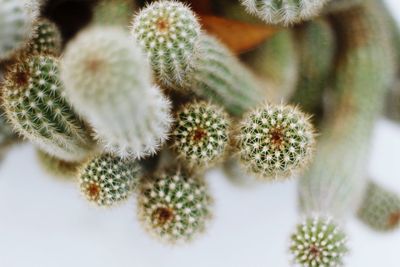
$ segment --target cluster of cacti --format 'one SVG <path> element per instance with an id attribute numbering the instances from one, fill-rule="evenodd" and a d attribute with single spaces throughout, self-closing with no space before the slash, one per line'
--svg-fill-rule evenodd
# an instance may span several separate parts
<path id="1" fill-rule="evenodd" d="M 258 40 L 253 51 L 232 51 L 224 42 L 224 36 L 216 36 L 203 22 L 211 17 L 179 1 L 160 0 L 145 4 L 128 0 L 100 0 L 94 4 L 92 21 L 71 40 L 62 40 L 58 26 L 51 21 L 39 16 L 39 0 L 0 0 L 0 61 L 0 68 L 5 70 L 4 80 L 1 84 L 2 105 L 7 121 L 0 121 L 0 146 L 14 138 L 8 127 L 38 147 L 37 157 L 40 164 L 50 175 L 75 179 L 85 200 L 101 207 L 111 207 L 126 202 L 131 195 L 136 194 L 137 216 L 148 233 L 165 242 L 174 244 L 192 240 L 206 229 L 211 218 L 213 201 L 205 180 L 205 173 L 212 168 L 224 168 L 226 174 L 240 183 L 266 181 L 285 181 L 299 174 L 299 197 L 301 212 L 306 217 L 291 237 L 290 249 L 295 263 L 301 266 L 342 266 L 347 252 L 347 238 L 341 228 L 348 214 L 358 212 L 358 217 L 376 230 L 392 230 L 400 225 L 400 198 L 373 183 L 368 184 L 366 169 L 372 133 L 389 88 L 393 82 L 395 69 L 393 48 L 400 39 L 397 30 L 380 0 L 351 1 L 335 0 L 242 0 L 238 3 L 209 1 L 207 9 L 224 14 L 223 26 L 231 20 L 228 31 L 237 25 L 233 19 L 247 21 L 246 27 L 255 26 L 276 32 Z M 289 26 L 300 23 L 292 28 L 271 26 L 267 24 Z M 245 30 L 237 41 L 247 38 Z M 317 131 L 312 124 L 315 120 L 320 127 Z M 257 15 L 258 19 L 247 17 L 248 13 Z"/>

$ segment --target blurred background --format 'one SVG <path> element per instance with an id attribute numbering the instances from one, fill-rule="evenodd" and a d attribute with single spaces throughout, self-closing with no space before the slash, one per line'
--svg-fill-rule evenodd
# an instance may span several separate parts
<path id="1" fill-rule="evenodd" d="M 294 226 L 298 222 L 296 180 L 284 183 L 268 184 L 261 183 L 240 187 L 227 180 L 219 170 L 210 171 L 207 178 L 215 198 L 215 219 L 206 235 L 200 238 L 193 243 L 182 247 L 169 247 L 152 240 L 142 229 L 136 220 L 135 199 L 133 198 L 124 205 L 110 210 L 98 209 L 88 205 L 79 192 L 75 184 L 56 179 L 43 173 L 36 161 L 35 149 L 27 143 L 13 148 L 1 164 L 0 169 L 0 267 L 77 267 L 86 266 L 101 267 L 106 266 L 129 267 L 136 266 L 140 267 L 219 266 L 249 266 L 258 267 L 265 266 L 282 267 L 289 266 L 288 247 L 290 234 Z M 400 231 L 386 234 L 373 232 L 353 217 L 346 226 L 350 239 L 352 250 L 347 259 L 347 266 L 354 267 L 400 267 Z M 369 168 L 371 177 L 400 193 L 400 125 L 381 119 L 375 131 L 373 146 Z M 400 21 L 400 2 L 396 0 L 386 0 L 399 21 Z M 85 10 L 77 10 L 76 17 Z"/>

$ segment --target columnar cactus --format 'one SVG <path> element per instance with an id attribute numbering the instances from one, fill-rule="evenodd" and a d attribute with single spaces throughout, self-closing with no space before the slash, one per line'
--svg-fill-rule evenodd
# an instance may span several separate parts
<path id="1" fill-rule="evenodd" d="M 175 172 L 165 172 L 152 179 L 145 181 L 138 196 L 138 216 L 146 230 L 153 236 L 164 242 L 173 243 L 180 243 L 192 240 L 198 234 L 204 231 L 211 216 L 211 199 L 207 188 L 203 181 L 196 177 L 190 177 L 182 171 Z"/>
<path id="2" fill-rule="evenodd" d="M 175 127 L 172 134 L 175 149 L 183 160 L 187 162 L 190 168 L 199 168 L 216 164 L 222 159 L 228 143 L 229 127 L 229 120 L 227 115 L 221 108 L 205 102 L 194 102 L 186 105 L 177 112 Z"/>
<path id="3" fill-rule="evenodd" d="M 400 224 L 400 196 L 373 182 L 370 182 L 368 186 L 362 202 L 362 204 L 358 211 L 358 216 L 362 221 L 373 229 L 380 231 L 390 231 L 399 228 Z"/>
<path id="4" fill-rule="evenodd" d="M 109 207 L 120 203 L 126 200 L 136 189 L 139 183 L 140 171 L 139 165 L 136 161 L 129 159 L 125 159 L 109 154 L 101 154 L 93 157 L 81 167 L 78 176 L 80 189 L 87 200 L 101 207 Z"/>
<path id="5" fill-rule="evenodd" d="M 96 5 L 93 12 L 93 21 L 95 24 L 106 25 L 116 25 L 128 27 L 132 17 L 133 17 L 133 13 L 135 9 L 135 1 L 129 0 L 100 0 Z"/>
<path id="6" fill-rule="evenodd" d="M 34 23 L 32 37 L 28 45 L 27 49 L 29 53 L 34 54 L 48 54 L 56 56 L 60 54 L 61 50 L 61 35 L 57 26 L 52 22 L 46 19 L 39 19 Z"/>
<path id="7" fill-rule="evenodd" d="M 279 24 L 288 25 L 310 19 L 318 15 L 321 11 L 328 0 L 241 0 L 242 3 L 246 8 L 249 13 L 254 14 L 268 23 L 275 24 Z"/>
<path id="8" fill-rule="evenodd" d="M 33 27 L 33 22 L 37 17 L 39 9 L 39 5 L 38 0 L 0 0 L 0 60 L 10 57 L 13 52 L 23 47 L 30 38 Z"/>
<path id="9" fill-rule="evenodd" d="M 308 164 L 311 158 L 314 147 L 314 130 L 307 115 L 303 114 L 299 109 L 291 106 L 265 104 L 265 105 L 247 114 L 241 123 L 238 138 L 238 147 L 242 163 L 250 174 L 254 174 L 261 179 L 268 180 L 282 178 L 287 178 L 298 172 L 303 170 Z"/>
<path id="10" fill-rule="evenodd" d="M 194 13 L 185 5 L 176 1 L 158 1 L 150 4 L 140 12 L 134 19 L 132 26 L 132 34 L 147 53 L 150 60 L 153 71 L 157 79 L 166 86 L 174 88 L 182 88 L 186 80 L 187 75 L 193 69 L 193 59 L 196 52 L 200 34 L 200 26 Z"/>
<path id="11" fill-rule="evenodd" d="M 3 90 L 3 104 L 6 115 L 16 132 L 34 143 L 46 152 L 61 159 L 68 161 L 78 161 L 86 157 L 93 147 L 93 143 L 90 137 L 89 131 L 85 124 L 75 112 L 65 98 L 65 91 L 59 77 L 59 61 L 55 58 L 51 56 L 32 56 L 17 62 L 6 75 Z"/>
<path id="12" fill-rule="evenodd" d="M 110 27 L 92 27 L 83 32 L 72 42 L 67 47 L 62 65 L 62 78 L 66 85 L 66 94 L 80 114 L 86 118 L 93 126 L 98 140 L 108 152 L 116 153 L 122 157 L 131 157 L 140 158 L 154 153 L 166 139 L 171 125 L 170 110 L 170 103 L 162 94 L 158 87 L 151 85 L 151 72 L 146 60 L 139 49 L 131 39 L 128 34 L 121 29 Z"/>
<path id="13" fill-rule="evenodd" d="M 338 227 L 336 223 L 329 219 L 321 217 L 307 218 L 303 223 L 298 225 L 296 230 L 291 237 L 291 242 L 290 249 L 293 254 L 294 262 L 303 267 L 318 266 L 318 267 L 327 266 L 343 266 L 343 258 L 348 251 L 347 246 L 346 234 Z"/>
<path id="14" fill-rule="evenodd" d="M 74 162 L 66 161 L 59 159 L 44 152 L 40 150 L 37 150 L 37 158 L 40 165 L 44 171 L 50 175 L 55 177 L 60 178 L 71 180 L 77 176 L 78 170 L 82 162 Z"/>

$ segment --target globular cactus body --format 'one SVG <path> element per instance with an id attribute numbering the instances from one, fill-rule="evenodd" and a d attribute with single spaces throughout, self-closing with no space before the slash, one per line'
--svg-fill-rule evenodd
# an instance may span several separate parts
<path id="1" fill-rule="evenodd" d="M 74 111 L 65 98 L 65 91 L 59 77 L 59 62 L 56 58 L 49 56 L 33 56 L 18 62 L 12 67 L 5 77 L 3 103 L 5 112 L 8 119 L 16 131 L 24 137 L 31 141 L 49 154 L 68 161 L 78 161 L 86 157 L 93 147 L 93 143 L 90 137 L 89 131 L 86 125 Z"/>
<path id="2" fill-rule="evenodd" d="M 122 157 L 131 157 L 140 158 L 156 152 L 159 147 L 166 139 L 171 125 L 170 110 L 170 103 L 162 94 L 158 87 L 152 85 L 151 72 L 141 51 L 123 30 L 113 27 L 93 27 L 81 33 L 67 48 L 62 66 L 62 78 L 66 85 L 66 91 L 67 95 L 80 114 L 88 120 L 93 126 L 98 140 L 108 152 L 116 153 Z"/>
<path id="3" fill-rule="evenodd" d="M 35 54 L 48 54 L 56 56 L 60 55 L 61 49 L 61 34 L 57 26 L 52 22 L 46 19 L 39 19 L 34 23 L 32 37 L 28 44 L 28 53 Z"/>

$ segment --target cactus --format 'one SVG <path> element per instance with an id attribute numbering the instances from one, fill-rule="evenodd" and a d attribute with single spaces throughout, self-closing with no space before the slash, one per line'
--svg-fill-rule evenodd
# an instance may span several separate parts
<path id="1" fill-rule="evenodd" d="M 201 37 L 199 47 L 199 54 L 196 59 L 194 65 L 196 66 L 188 79 L 189 83 L 194 93 L 210 100 L 215 103 L 224 107 L 231 115 L 240 116 L 245 112 L 254 107 L 266 99 L 266 94 L 259 85 L 253 74 L 240 63 L 231 53 L 226 47 L 213 37 L 203 34 Z"/>
<path id="2" fill-rule="evenodd" d="M 265 105 L 247 114 L 241 123 L 238 138 L 238 146 L 240 153 L 242 163 L 249 173 L 257 176 L 262 179 L 267 180 L 282 178 L 287 178 L 298 172 L 303 170 L 308 164 L 311 158 L 314 146 L 314 130 L 309 121 L 309 117 L 301 112 L 297 107 L 279 105 L 277 106 L 266 104 Z"/>
<path id="3" fill-rule="evenodd" d="M 78 161 L 86 157 L 93 147 L 93 143 L 90 137 L 90 133 L 84 123 L 74 112 L 70 104 L 66 101 L 64 88 L 59 77 L 59 61 L 55 58 L 51 56 L 34 56 L 18 61 L 6 74 L 3 91 L 3 103 L 5 112 L 8 119 L 14 128 L 18 133 L 38 146 L 47 153 L 67 161 Z"/>
<path id="4" fill-rule="evenodd" d="M 172 122 L 169 114 L 170 104 L 157 87 L 151 84 L 151 72 L 146 60 L 142 54 L 140 49 L 122 29 L 111 27 L 92 27 L 83 32 L 72 42 L 67 47 L 62 64 L 62 77 L 66 87 L 66 94 L 80 114 L 88 120 L 93 126 L 98 140 L 108 152 L 115 153 L 122 157 L 128 156 L 138 158 L 153 154 L 166 139 Z"/>
<path id="5" fill-rule="evenodd" d="M 190 241 L 199 233 L 204 231 L 207 223 L 211 216 L 211 199 L 206 186 L 203 181 L 195 177 L 189 177 L 186 173 L 179 171 L 168 171 L 156 176 L 154 179 L 147 180 L 142 186 L 138 199 L 138 216 L 144 227 L 150 234 L 164 242 L 175 244 Z"/>
<path id="6" fill-rule="evenodd" d="M 313 218 L 307 218 L 303 223 L 298 225 L 296 230 L 291 237 L 291 241 L 290 250 L 293 254 L 295 262 L 300 266 L 306 267 L 313 266 L 343 266 L 343 257 L 348 253 L 346 236 L 344 232 L 338 227 L 336 223 L 329 219 L 321 217 L 315 217 Z"/>
<path id="7" fill-rule="evenodd" d="M 39 9 L 39 2 L 36 0 L 0 0 L 0 60 L 8 58 L 15 52 L 23 47 L 30 38 L 33 28 L 33 23 L 37 17 Z"/>
<path id="8" fill-rule="evenodd" d="M 40 150 L 37 150 L 37 159 L 40 165 L 45 172 L 50 175 L 55 177 L 70 180 L 76 178 L 81 162 L 71 162 L 62 160 L 48 154 Z"/>
<path id="9" fill-rule="evenodd" d="M 358 218 L 373 229 L 379 231 L 390 231 L 399 228 L 400 224 L 400 196 L 373 182 L 370 182 L 364 195 L 362 203 L 358 211 Z"/>
<path id="10" fill-rule="evenodd" d="M 147 53 L 150 60 L 153 71 L 158 81 L 162 83 L 163 85 L 177 89 L 182 89 L 188 75 L 193 67 L 193 58 L 196 52 L 200 34 L 200 26 L 194 13 L 185 5 L 176 1 L 158 1 L 148 5 L 135 17 L 132 26 L 132 34 Z"/>
<path id="11" fill-rule="evenodd" d="M 242 4 L 246 7 L 246 10 L 250 13 L 255 15 L 264 20 L 265 22 L 273 24 L 281 24 L 286 26 L 292 24 L 311 19 L 319 14 L 328 0 L 241 0 Z"/>
<path id="12" fill-rule="evenodd" d="M 133 160 L 120 158 L 120 157 L 109 154 L 102 154 L 93 157 L 81 167 L 78 173 L 80 190 L 83 193 L 87 200 L 101 207 L 108 207 L 113 206 L 127 200 L 139 184 L 140 170 L 138 163 Z"/>
<path id="13" fill-rule="evenodd" d="M 134 9 L 135 11 L 136 6 L 135 2 L 131 0 L 101 0 L 96 5 L 93 12 L 93 23 L 101 25 L 111 25 L 128 26 L 130 22 L 133 15 Z"/>
<path id="14" fill-rule="evenodd" d="M 362 4 L 363 2 L 370 1 L 368 0 L 330 0 L 330 2 L 326 5 L 325 10 L 326 13 L 331 13 L 344 11 L 355 7 L 356 6 Z"/>
<path id="15" fill-rule="evenodd" d="M 319 19 L 314 21 L 306 23 L 298 28 L 295 33 L 296 37 L 297 48 L 299 52 L 300 62 L 300 73 L 299 82 L 295 94 L 291 97 L 291 102 L 297 104 L 302 107 L 303 110 L 311 114 L 322 114 L 322 105 L 324 90 L 329 85 L 328 82 L 331 73 L 333 69 L 335 52 L 336 52 L 336 39 L 332 28 L 328 21 L 324 19 Z"/>
<path id="16" fill-rule="evenodd" d="M 318 213 L 333 216 L 338 220 L 343 219 L 359 206 L 366 184 L 365 175 L 372 133 L 375 122 L 381 111 L 387 89 L 393 78 L 394 67 L 391 41 L 385 17 L 377 6 L 376 1 L 369 1 L 365 5 L 340 13 L 335 13 L 332 17 L 335 29 L 341 36 L 342 46 L 333 85 L 336 93 L 334 107 L 329 116 L 324 122 L 316 153 L 315 160 L 309 169 L 300 180 L 300 202 L 304 213 L 309 214 Z"/>
<path id="17" fill-rule="evenodd" d="M 34 23 L 32 37 L 28 44 L 28 53 L 33 54 L 48 54 L 56 56 L 60 54 L 61 50 L 61 34 L 57 26 L 52 22 L 46 19 L 39 19 Z"/>
<path id="18" fill-rule="evenodd" d="M 188 164 L 190 168 L 200 168 L 205 166 L 209 167 L 217 163 L 222 159 L 228 143 L 229 127 L 229 123 L 227 115 L 223 110 L 211 104 L 204 102 L 194 102 L 186 105 L 177 112 L 175 129 L 172 134 L 175 149 L 178 153 L 180 157 L 184 159 Z"/>

